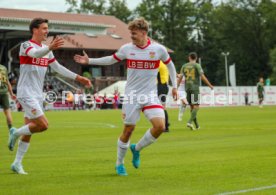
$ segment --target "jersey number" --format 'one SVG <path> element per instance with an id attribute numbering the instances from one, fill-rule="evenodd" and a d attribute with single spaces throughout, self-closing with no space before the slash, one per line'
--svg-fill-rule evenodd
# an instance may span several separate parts
<path id="1" fill-rule="evenodd" d="M 195 69 L 190 69 L 192 70 L 188 69 L 185 69 L 184 72 L 185 72 L 185 76 L 187 80 L 190 80 L 190 78 L 193 80 L 195 80 Z"/>

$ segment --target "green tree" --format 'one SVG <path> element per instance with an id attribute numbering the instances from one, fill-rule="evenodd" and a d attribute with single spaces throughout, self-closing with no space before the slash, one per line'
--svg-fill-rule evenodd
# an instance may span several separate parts
<path id="1" fill-rule="evenodd" d="M 269 55 L 269 46 L 265 40 L 265 34 L 266 30 L 262 16 L 259 10 L 259 1 L 255 0 L 254 1 L 240 0 L 233 0 L 228 3 L 224 4 L 218 6 L 213 13 L 216 19 L 212 23 L 213 28 L 217 31 L 216 39 L 220 42 L 221 50 L 230 52 L 229 59 L 231 63 L 236 62 L 237 78 L 237 83 L 241 85 L 251 85 L 255 84 L 256 80 L 260 75 L 265 76 L 269 74 L 271 70 L 268 65 Z"/>
<path id="2" fill-rule="evenodd" d="M 83 13 L 104 14 L 105 14 L 106 10 L 105 4 L 106 2 L 106 0 L 82 0 L 79 5 L 77 0 L 66 0 L 66 4 L 69 4 L 70 6 L 67 11 L 68 12 Z"/>
<path id="3" fill-rule="evenodd" d="M 106 13 L 108 15 L 112 15 L 116 17 L 126 23 L 128 23 L 131 15 L 131 12 L 127 6 L 127 4 L 125 0 L 109 0 L 109 2 L 110 6 L 107 8 Z"/>
<path id="4" fill-rule="evenodd" d="M 272 70 L 272 74 L 270 75 L 271 83 L 272 85 L 276 85 L 276 47 L 270 51 L 270 59 L 269 64 Z"/>
<path id="5" fill-rule="evenodd" d="M 193 4 L 189 1 L 177 0 L 143 0 L 139 5 L 136 10 L 136 15 L 143 17 L 149 21 L 151 29 L 149 35 L 154 39 L 158 41 L 168 47 L 174 50 L 173 56 L 176 65 L 180 70 L 180 67 L 187 58 L 185 53 L 190 44 L 188 35 L 192 32 L 191 23 L 191 18 L 194 12 Z"/>
<path id="6" fill-rule="evenodd" d="M 218 32 L 214 26 L 216 19 L 217 21 L 215 11 L 216 7 L 212 4 L 211 0 L 203 0 L 201 1 L 197 1 L 194 6 L 196 7 L 195 19 L 195 23 L 193 24 L 194 28 L 191 38 L 193 42 L 191 49 L 192 50 L 197 52 L 201 60 L 203 69 L 209 80 L 213 83 L 217 85 L 225 85 L 225 77 L 224 58 L 220 55 L 221 51 L 221 43 L 220 38 Z"/>

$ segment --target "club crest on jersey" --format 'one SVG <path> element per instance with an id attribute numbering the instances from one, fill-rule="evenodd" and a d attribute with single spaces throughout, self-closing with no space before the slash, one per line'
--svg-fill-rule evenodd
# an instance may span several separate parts
<path id="1" fill-rule="evenodd" d="M 150 58 L 154 58 L 155 56 L 155 52 L 149 52 Z"/>
<path id="2" fill-rule="evenodd" d="M 27 42 L 26 42 L 24 43 L 23 44 L 23 48 L 26 49 L 31 46 L 31 44 Z"/>
<path id="3" fill-rule="evenodd" d="M 33 115 L 36 115 L 37 114 L 37 110 L 33 108 L 31 111 Z"/>

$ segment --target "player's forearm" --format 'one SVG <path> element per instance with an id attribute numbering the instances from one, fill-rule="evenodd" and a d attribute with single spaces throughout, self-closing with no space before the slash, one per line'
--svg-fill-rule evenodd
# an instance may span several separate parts
<path id="1" fill-rule="evenodd" d="M 170 61 L 167 65 L 167 66 L 169 73 L 173 88 L 177 88 L 177 83 L 176 74 L 176 70 L 174 65 L 172 61 Z"/>
<path id="2" fill-rule="evenodd" d="M 27 54 L 29 56 L 35 58 L 41 58 L 50 52 L 49 48 L 47 47 L 43 47 L 45 48 L 37 49 L 33 48 L 28 51 Z"/>
<path id="3" fill-rule="evenodd" d="M 112 56 L 105 56 L 107 57 L 97 58 L 89 58 L 89 63 L 87 64 L 92 65 L 111 65 L 117 62 L 119 62 Z"/>
<path id="4" fill-rule="evenodd" d="M 213 89 L 213 86 L 212 85 L 205 76 L 203 73 L 201 76 L 202 81 L 208 86 L 212 89 Z"/>
<path id="5" fill-rule="evenodd" d="M 77 74 L 69 70 L 63 66 L 61 65 L 55 60 L 54 62 L 50 64 L 51 69 L 52 68 L 58 73 L 64 76 L 73 80 L 75 80 L 77 76 Z"/>
<path id="6" fill-rule="evenodd" d="M 14 95 L 13 93 L 11 84 L 8 82 L 7 86 L 8 84 L 8 91 L 11 96 Z"/>

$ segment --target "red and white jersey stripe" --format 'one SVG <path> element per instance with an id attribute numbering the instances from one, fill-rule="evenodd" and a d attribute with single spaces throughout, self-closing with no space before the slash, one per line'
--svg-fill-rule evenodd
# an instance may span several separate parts
<path id="1" fill-rule="evenodd" d="M 156 93 L 157 89 L 156 82 L 160 60 L 167 64 L 171 61 L 171 59 L 165 47 L 155 42 L 151 42 L 149 39 L 146 46 L 142 48 L 135 45 L 133 43 L 129 43 L 122 46 L 113 56 L 117 61 L 126 60 L 127 74 L 127 83 L 125 91 L 125 94 L 133 93 L 138 95 L 149 94 L 153 92 Z"/>
<path id="2" fill-rule="evenodd" d="M 48 47 L 47 46 L 43 44 L 39 44 L 32 40 L 30 40 L 21 44 L 20 49 L 19 55 L 20 63 L 20 75 L 17 88 L 17 96 L 18 98 L 25 97 L 36 97 L 43 98 L 43 90 L 44 78 L 47 71 L 48 65 L 55 61 L 55 58 L 52 52 L 50 51 L 45 55 L 39 58 L 32 57 L 30 54 L 31 51 L 39 50 L 43 48 Z"/>

